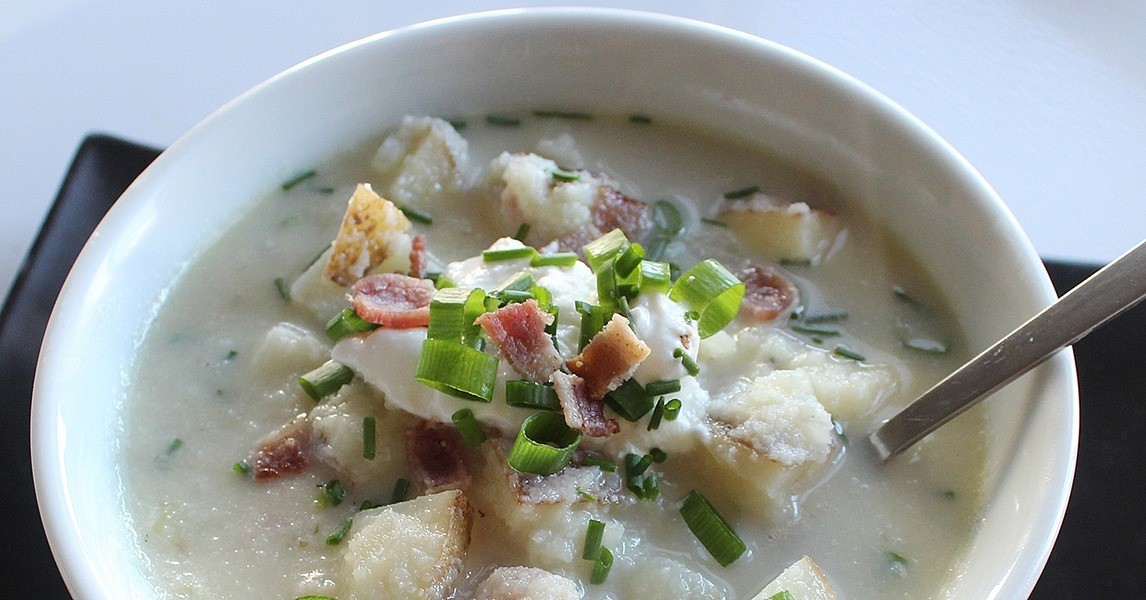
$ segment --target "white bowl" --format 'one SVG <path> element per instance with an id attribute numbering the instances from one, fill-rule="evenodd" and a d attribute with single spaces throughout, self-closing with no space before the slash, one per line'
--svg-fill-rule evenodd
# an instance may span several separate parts
<path id="1" fill-rule="evenodd" d="M 33 466 L 39 503 L 52 549 L 71 592 L 78 598 L 150 598 L 121 499 L 116 437 L 136 347 L 173 277 L 233 219 L 296 169 L 370 136 L 407 114 L 470 114 L 484 110 L 539 106 L 617 112 L 640 112 L 763 141 L 776 152 L 856 192 L 870 214 L 888 224 L 926 265 L 953 307 L 972 348 L 983 348 L 1056 297 L 1038 256 L 1006 207 L 972 167 L 932 131 L 885 97 L 839 71 L 782 46 L 724 28 L 653 14 L 595 9 L 546 9 L 495 12 L 442 20 L 376 35 L 316 57 L 262 84 L 216 112 L 173 144 L 129 189 L 100 224 L 70 273 L 49 323 L 36 377 L 32 421 Z M 1072 356 L 1066 351 L 988 401 L 989 444 L 986 500 L 970 545 L 948 586 L 952 598 L 1019 598 L 1029 594 L 1047 558 L 1065 510 L 1077 449 L 1078 399 Z"/>

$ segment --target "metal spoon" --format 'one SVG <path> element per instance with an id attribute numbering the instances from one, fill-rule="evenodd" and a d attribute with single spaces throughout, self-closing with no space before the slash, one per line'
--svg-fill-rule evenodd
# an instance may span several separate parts
<path id="1" fill-rule="evenodd" d="M 985 397 L 1040 364 L 1059 350 L 1080 340 L 1102 323 L 1128 309 L 1146 296 L 1146 240 L 1097 272 L 1007 336 L 941 381 L 874 432 L 869 438 L 880 459 L 884 461 L 902 452 L 939 427 L 976 404 Z"/>

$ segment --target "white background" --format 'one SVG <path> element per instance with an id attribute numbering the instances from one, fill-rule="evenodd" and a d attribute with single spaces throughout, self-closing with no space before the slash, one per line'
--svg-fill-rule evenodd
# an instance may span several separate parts
<path id="1" fill-rule="evenodd" d="M 724 1 L 587 3 L 676 14 L 739 29 L 788 45 L 850 73 L 892 98 L 938 131 L 976 166 L 1000 193 L 1045 258 L 1108 261 L 1146 236 L 1146 3 L 1134 0 L 857 1 Z M 0 0 L 0 290 L 5 293 L 45 214 L 78 143 L 90 132 L 104 132 L 163 147 L 225 102 L 277 72 L 325 50 L 372 33 L 433 18 L 496 8 L 546 4 L 476 0 L 450 3 L 365 1 L 304 3 L 245 0 L 179 2 L 159 0 Z"/>

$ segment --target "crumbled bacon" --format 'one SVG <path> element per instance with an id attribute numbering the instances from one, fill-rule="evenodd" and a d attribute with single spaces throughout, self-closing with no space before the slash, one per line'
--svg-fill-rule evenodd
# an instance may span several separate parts
<path id="1" fill-rule="evenodd" d="M 448 490 L 468 488 L 471 482 L 471 474 L 463 459 L 463 441 L 457 428 L 444 424 L 427 421 L 423 421 L 407 429 L 406 434 L 406 454 L 412 480 L 422 492 L 428 494 Z"/>
<path id="2" fill-rule="evenodd" d="M 274 479 L 284 475 L 300 472 L 310 464 L 306 452 L 310 437 L 309 421 L 303 419 L 298 419 L 260 441 L 254 455 L 252 470 L 253 478 L 257 481 Z"/>
<path id="3" fill-rule="evenodd" d="M 493 312 L 482 315 L 474 322 L 483 327 L 509 363 L 522 377 L 538 383 L 548 382 L 552 374 L 560 368 L 562 360 L 545 328 L 553 323 L 554 316 L 542 310 L 535 300 L 531 299 L 524 302 L 509 304 Z"/>
<path id="4" fill-rule="evenodd" d="M 423 278 L 426 276 L 428 259 L 426 247 L 426 240 L 425 236 L 419 234 L 414 236 L 412 240 L 409 256 L 410 266 L 410 276 L 418 278 Z"/>
<path id="5" fill-rule="evenodd" d="M 368 276 L 354 283 L 352 301 L 357 315 L 368 322 L 391 328 L 409 328 L 427 326 L 429 322 L 429 304 L 436 290 L 432 281 L 395 273 L 386 273 Z"/>
<path id="6" fill-rule="evenodd" d="M 765 322 L 773 321 L 795 305 L 799 296 L 798 288 L 777 268 L 772 266 L 755 264 L 748 267 L 737 276 L 746 285 L 746 291 L 741 307 L 742 313 L 758 321 Z"/>
<path id="7" fill-rule="evenodd" d="M 602 185 L 597 203 L 591 208 L 591 224 L 563 236 L 558 240 L 560 247 L 566 250 L 576 252 L 581 255 L 583 246 L 614 229 L 619 229 L 631 240 L 639 240 L 652 228 L 651 210 L 648 203 L 628 197 L 612 186 Z"/>
<path id="8" fill-rule="evenodd" d="M 619 431 L 618 421 L 606 417 L 604 410 L 604 394 L 597 396 L 590 395 L 586 381 L 579 376 L 558 371 L 553 374 L 554 388 L 560 401 L 567 425 L 582 431 L 592 437 L 606 437 Z"/>
<path id="9" fill-rule="evenodd" d="M 581 353 L 566 363 L 570 371 L 584 380 L 586 393 L 590 398 L 603 398 L 606 393 L 615 389 L 632 375 L 643 361 L 650 353 L 650 348 L 634 334 L 626 318 L 615 313 L 612 318 L 603 328 L 583 349 Z"/>

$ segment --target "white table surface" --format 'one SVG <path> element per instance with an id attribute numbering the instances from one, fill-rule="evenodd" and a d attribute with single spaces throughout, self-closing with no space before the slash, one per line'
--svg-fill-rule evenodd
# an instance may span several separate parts
<path id="1" fill-rule="evenodd" d="M 923 0 L 854 2 L 745 0 L 661 2 L 631 1 L 592 4 L 664 12 L 736 28 L 788 45 L 850 73 L 892 98 L 934 128 L 978 168 L 1010 207 L 1044 258 L 1108 262 L 1146 236 L 1146 3 L 1136 0 L 1077 2 L 1070 0 Z M 388 3 L 376 0 L 300 3 L 265 0 L 174 2 L 147 0 L 0 0 L 0 265 L 0 289 L 6 293 L 81 140 L 90 132 L 104 132 L 163 147 L 226 101 L 284 68 L 337 45 L 383 30 L 465 12 L 547 3 L 486 1 Z"/>

